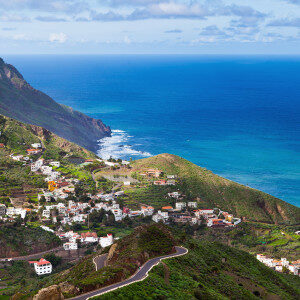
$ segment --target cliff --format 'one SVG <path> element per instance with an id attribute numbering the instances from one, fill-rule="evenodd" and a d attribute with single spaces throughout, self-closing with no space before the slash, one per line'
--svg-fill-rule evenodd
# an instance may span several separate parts
<path id="1" fill-rule="evenodd" d="M 64 138 L 90 150 L 95 152 L 97 149 L 97 140 L 106 136 L 110 136 L 111 132 L 110 128 L 104 124 L 101 120 L 95 119 L 64 105 L 57 103 L 50 97 L 42 92 L 35 89 L 27 82 L 14 66 L 7 64 L 0 58 L 0 113 L 4 115 L 26 123 L 41 126 Z"/>
<path id="2" fill-rule="evenodd" d="M 38 143 L 42 142 L 45 149 L 45 153 L 52 156 L 48 158 L 58 159 L 62 156 L 66 155 L 71 156 L 77 156 L 82 157 L 88 159 L 94 159 L 98 157 L 93 153 L 80 146 L 61 137 L 40 126 L 25 124 L 21 122 L 8 117 L 2 116 L 0 113 L 0 143 L 2 143 L 11 151 L 23 153 L 32 143 Z"/>

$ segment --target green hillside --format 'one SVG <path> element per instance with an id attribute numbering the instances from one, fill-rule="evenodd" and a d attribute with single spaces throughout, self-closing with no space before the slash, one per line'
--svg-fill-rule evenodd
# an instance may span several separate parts
<path id="1" fill-rule="evenodd" d="M 208 208 L 212 208 L 217 207 L 244 218 L 244 221 L 249 220 L 279 224 L 283 223 L 288 224 L 300 224 L 300 209 L 286 202 L 265 193 L 223 178 L 180 157 L 168 154 L 163 154 L 135 161 L 132 164 L 134 173 L 153 168 L 161 169 L 165 174 L 174 174 L 179 176 L 177 188 L 188 197 L 186 199 L 195 199 L 199 202 L 199 207 Z M 147 191 L 143 191 L 147 194 L 147 199 L 152 199 L 151 191 L 156 190 L 150 187 Z M 162 202 L 166 203 L 166 199 L 162 198 Z"/>
<path id="2" fill-rule="evenodd" d="M 45 156 L 50 156 L 46 158 L 57 159 L 64 155 L 75 156 L 79 156 L 85 158 L 96 158 L 95 154 L 67 140 L 60 137 L 44 128 L 38 126 L 26 124 L 4 116 L 0 114 L 0 143 L 4 144 L 7 150 L 10 150 L 16 153 L 26 154 L 26 149 L 33 143 L 38 143 L 42 142 L 44 146 L 45 150 Z"/>
<path id="3" fill-rule="evenodd" d="M 207 300 L 224 299 L 280 299 L 298 299 L 300 296 L 300 280 L 297 276 L 282 274 L 278 273 L 262 264 L 254 257 L 242 251 L 214 242 L 200 241 L 190 240 L 184 244 L 189 250 L 188 254 L 180 257 L 167 260 L 152 269 L 148 278 L 141 282 L 135 283 L 117 290 L 92 299 L 106 300 L 113 299 L 164 299 L 169 300 L 174 299 L 178 300 L 195 299 Z"/>
<path id="4" fill-rule="evenodd" d="M 97 151 L 97 140 L 105 136 L 110 135 L 110 128 L 104 125 L 102 121 L 90 117 L 63 105 L 61 105 L 45 94 L 40 91 L 36 90 L 27 83 L 17 69 L 11 65 L 7 64 L 0 58 L 0 114 L 16 119 L 23 122 L 36 125 L 41 126 L 67 139 L 93 151 Z"/>

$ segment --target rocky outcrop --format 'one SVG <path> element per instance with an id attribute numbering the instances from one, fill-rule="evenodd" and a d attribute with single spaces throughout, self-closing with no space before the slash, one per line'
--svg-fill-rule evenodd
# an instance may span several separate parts
<path id="1" fill-rule="evenodd" d="M 30 86 L 19 72 L 14 66 L 7 64 L 0 58 L 0 114 L 13 118 L 26 123 L 41 126 L 63 138 L 71 141 L 94 152 L 98 149 L 97 140 L 110 135 L 111 133 L 110 127 L 105 125 L 101 120 L 92 118 L 80 112 L 76 111 L 69 107 L 60 104 L 56 102 L 50 97 L 42 92 L 37 90 Z"/>
<path id="2" fill-rule="evenodd" d="M 60 289 L 63 294 L 70 295 L 74 295 L 78 294 L 80 290 L 75 286 L 67 282 L 63 282 L 59 284 Z"/>
<path id="3" fill-rule="evenodd" d="M 58 285 L 53 285 L 46 288 L 41 289 L 33 298 L 33 300 L 63 300 L 64 298 L 61 289 Z"/>

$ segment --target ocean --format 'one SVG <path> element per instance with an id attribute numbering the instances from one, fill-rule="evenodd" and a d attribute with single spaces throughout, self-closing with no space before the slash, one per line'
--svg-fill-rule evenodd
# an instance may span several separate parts
<path id="1" fill-rule="evenodd" d="M 300 207 L 300 142 L 300 57 L 250 56 L 156 56 L 145 55 L 83 56 L 42 56 L 4 56 L 5 60 L 17 67 L 32 86 L 45 92 L 58 102 L 68 105 L 89 115 L 103 120 L 105 124 L 110 125 L 113 131 L 112 137 L 106 138 L 99 142 L 99 156 L 106 158 L 111 156 L 126 159 L 135 159 L 166 152 L 181 156 L 224 177 L 266 192 Z"/>

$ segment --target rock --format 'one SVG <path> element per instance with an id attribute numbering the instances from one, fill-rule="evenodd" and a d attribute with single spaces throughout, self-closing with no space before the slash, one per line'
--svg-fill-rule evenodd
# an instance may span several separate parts
<path id="1" fill-rule="evenodd" d="M 75 286 L 67 282 L 63 282 L 59 284 L 60 289 L 62 293 L 70 295 L 75 295 L 79 293 L 79 289 Z"/>
<path id="2" fill-rule="evenodd" d="M 53 285 L 46 288 L 41 289 L 33 298 L 33 300 L 63 300 L 64 298 L 63 293 L 62 295 L 61 288 L 57 285 Z"/>

